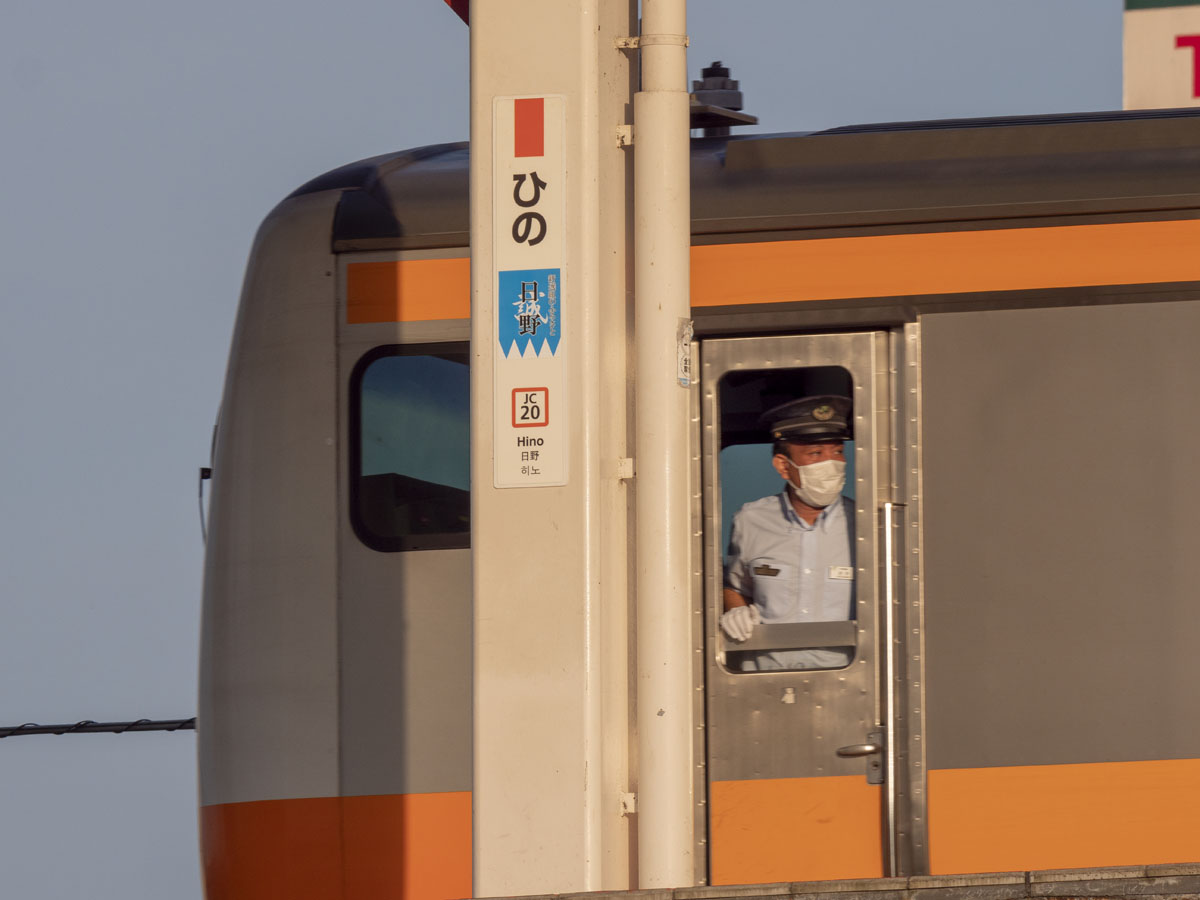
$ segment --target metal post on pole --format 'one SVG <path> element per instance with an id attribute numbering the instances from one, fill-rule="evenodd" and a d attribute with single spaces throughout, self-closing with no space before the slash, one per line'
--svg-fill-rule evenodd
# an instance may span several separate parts
<path id="1" fill-rule="evenodd" d="M 636 555 L 638 695 L 638 869 L 641 888 L 669 888 L 690 885 L 694 878 L 693 772 L 693 700 L 691 691 L 690 530 L 688 435 L 690 369 L 690 198 L 689 101 L 686 76 L 686 0 L 643 0 L 640 38 L 641 90 L 634 97 L 634 189 L 636 400 Z"/>

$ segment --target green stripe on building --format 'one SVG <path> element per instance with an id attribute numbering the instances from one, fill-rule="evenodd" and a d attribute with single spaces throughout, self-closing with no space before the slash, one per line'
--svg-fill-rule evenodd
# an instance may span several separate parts
<path id="1" fill-rule="evenodd" d="M 1193 6 L 1200 5 L 1200 0 L 1125 0 L 1125 10 L 1130 11 L 1148 9 L 1154 9 L 1174 7 Z"/>

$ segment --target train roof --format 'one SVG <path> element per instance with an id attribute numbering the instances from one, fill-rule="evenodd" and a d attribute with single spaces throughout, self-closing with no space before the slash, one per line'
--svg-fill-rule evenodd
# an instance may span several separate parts
<path id="1" fill-rule="evenodd" d="M 789 231 L 950 227 L 956 222 L 1002 219 L 1014 222 L 1045 217 L 1126 215 L 1200 207 L 1200 109 L 1176 109 L 886 123 L 843 127 L 817 132 L 698 138 L 692 140 L 692 228 L 694 243 L 772 238 Z M 334 251 L 466 247 L 469 241 L 468 192 L 469 144 L 462 142 L 422 147 L 357 161 L 310 180 L 290 196 L 341 190 L 332 233 Z"/>

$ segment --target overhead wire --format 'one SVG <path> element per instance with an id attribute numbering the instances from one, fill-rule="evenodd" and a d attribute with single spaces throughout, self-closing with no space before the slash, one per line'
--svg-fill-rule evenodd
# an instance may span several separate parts
<path id="1" fill-rule="evenodd" d="M 99 722 L 92 720 L 82 720 L 73 724 L 43 725 L 36 723 L 26 723 L 16 726 L 0 727 L 0 739 L 16 736 L 40 734 L 73 734 L 114 733 L 162 731 L 194 731 L 196 727 L 196 717 L 182 719 L 153 720 L 144 718 L 130 721 L 108 722 Z"/>

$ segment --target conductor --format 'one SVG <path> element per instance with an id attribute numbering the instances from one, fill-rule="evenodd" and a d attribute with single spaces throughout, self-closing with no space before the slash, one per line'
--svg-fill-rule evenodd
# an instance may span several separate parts
<path id="1" fill-rule="evenodd" d="M 766 411 L 761 419 L 774 440 L 772 465 L 785 483 L 782 492 L 743 505 L 733 519 L 724 577 L 722 629 L 733 641 L 746 641 L 758 624 L 841 621 L 850 619 L 854 599 L 853 502 L 842 495 L 846 467 L 843 443 L 852 437 L 850 425 L 851 401 L 842 396 L 825 395 L 801 398 Z M 775 651 L 743 655 L 741 670 L 814 669 L 840 668 L 850 663 L 850 652 L 838 648 Z"/>

